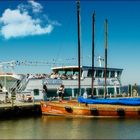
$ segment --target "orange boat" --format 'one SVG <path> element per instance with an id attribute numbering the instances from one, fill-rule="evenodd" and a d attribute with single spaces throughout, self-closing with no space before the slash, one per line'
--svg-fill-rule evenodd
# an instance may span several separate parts
<path id="1" fill-rule="evenodd" d="M 92 118 L 100 117 L 104 117 L 121 118 L 119 117 L 128 118 L 139 118 L 140 116 L 140 106 L 139 104 L 135 105 L 117 104 L 96 104 L 80 103 L 77 101 L 61 101 L 63 102 L 55 101 L 42 102 L 44 101 L 41 102 L 41 106 L 42 114 L 45 115 L 54 115 L 70 117 L 94 117 Z M 129 100 L 127 101 L 133 100 L 131 101 L 135 102 L 133 98 L 131 99 L 127 98 L 129 99 L 125 99 L 126 101 Z M 140 99 L 135 99 L 139 101 L 140 103 Z M 109 99 L 112 100 L 114 99 Z M 106 100 L 105 98 L 104 100 Z"/>

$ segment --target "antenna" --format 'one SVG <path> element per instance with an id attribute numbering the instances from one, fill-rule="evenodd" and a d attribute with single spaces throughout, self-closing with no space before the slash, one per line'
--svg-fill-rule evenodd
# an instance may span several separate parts
<path id="1" fill-rule="evenodd" d="M 99 67 L 102 67 L 102 61 L 105 61 L 103 60 L 105 59 L 100 56 L 98 56 L 97 59 Z"/>

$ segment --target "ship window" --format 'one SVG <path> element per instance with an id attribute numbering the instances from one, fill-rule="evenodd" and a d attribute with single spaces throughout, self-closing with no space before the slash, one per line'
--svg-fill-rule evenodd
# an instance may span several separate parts
<path id="1" fill-rule="evenodd" d="M 55 97 L 59 96 L 57 94 L 57 89 L 48 89 L 47 96 L 48 98 L 53 97 L 57 96 Z"/>
<path id="2" fill-rule="evenodd" d="M 114 93 L 114 88 L 108 88 L 108 93 L 113 95 Z"/>
<path id="3" fill-rule="evenodd" d="M 79 75 L 79 72 L 78 71 L 74 71 L 73 74 L 74 75 Z"/>
<path id="4" fill-rule="evenodd" d="M 111 71 L 111 73 L 110 77 L 115 77 L 115 71 Z"/>
<path id="5" fill-rule="evenodd" d="M 81 95 L 83 95 L 85 91 L 85 89 L 83 87 L 81 90 Z"/>
<path id="6" fill-rule="evenodd" d="M 61 75 L 65 73 L 65 71 L 63 70 L 59 70 L 58 73 L 59 74 Z"/>
<path id="7" fill-rule="evenodd" d="M 90 95 L 91 93 L 91 88 L 87 88 L 86 91 L 87 89 L 87 94 Z"/>
<path id="8" fill-rule="evenodd" d="M 97 70 L 96 73 L 96 77 L 100 77 L 101 79 L 102 75 L 102 72 L 104 71 L 100 70 Z"/>
<path id="9" fill-rule="evenodd" d="M 73 74 L 73 71 L 66 71 L 66 74 L 69 75 Z"/>
<path id="10" fill-rule="evenodd" d="M 98 91 L 99 96 L 100 95 L 104 95 L 104 88 L 99 88 Z"/>
<path id="11" fill-rule="evenodd" d="M 106 72 L 107 75 L 107 79 L 109 76 L 109 71 L 107 71 L 107 74 Z"/>
<path id="12" fill-rule="evenodd" d="M 121 72 L 119 71 L 117 71 L 117 77 L 120 77 L 121 76 Z"/>
<path id="13" fill-rule="evenodd" d="M 66 71 L 66 79 L 72 79 L 73 73 L 73 71 Z"/>
<path id="14" fill-rule="evenodd" d="M 72 89 L 71 88 L 67 88 L 66 90 L 65 88 L 65 94 L 64 95 L 65 97 L 72 96 Z"/>
<path id="15" fill-rule="evenodd" d="M 78 93 L 78 88 L 74 88 L 74 95 L 75 97 Z"/>
<path id="16" fill-rule="evenodd" d="M 79 89 L 78 88 L 74 88 L 74 96 L 78 95 L 78 91 Z M 85 90 L 83 87 L 81 90 L 81 94 L 82 96 Z"/>
<path id="17" fill-rule="evenodd" d="M 119 94 L 119 88 L 117 86 L 117 94 Z"/>
<path id="18" fill-rule="evenodd" d="M 90 88 L 85 89 L 87 90 L 87 94 L 90 95 L 91 95 L 92 89 Z M 94 88 L 94 95 L 96 95 L 96 88 Z"/>
<path id="19" fill-rule="evenodd" d="M 34 89 L 34 96 L 38 96 L 39 94 L 39 89 Z"/>
<path id="20" fill-rule="evenodd" d="M 79 75 L 79 71 L 73 71 L 73 75 Z M 81 69 L 81 75 L 83 71 Z"/>
<path id="21" fill-rule="evenodd" d="M 87 78 L 88 77 L 92 77 L 92 70 L 88 70 Z M 95 71 L 94 70 L 94 72 L 95 72 Z"/>
<path id="22" fill-rule="evenodd" d="M 106 77 L 109 78 L 109 71 L 107 69 L 106 73 Z M 103 73 L 103 77 L 105 77 L 104 71 Z"/>

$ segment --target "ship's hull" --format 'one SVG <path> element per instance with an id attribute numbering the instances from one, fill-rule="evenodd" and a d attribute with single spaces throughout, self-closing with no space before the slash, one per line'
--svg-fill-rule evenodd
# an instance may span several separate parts
<path id="1" fill-rule="evenodd" d="M 41 102 L 41 106 L 42 114 L 45 115 L 54 115 L 70 117 L 91 117 L 95 118 L 102 117 L 119 118 L 140 118 L 140 106 L 135 106 L 119 105 L 101 104 L 91 104 L 79 103 L 76 101 L 65 101 L 61 102 L 57 101 L 52 101 L 48 102 Z"/>

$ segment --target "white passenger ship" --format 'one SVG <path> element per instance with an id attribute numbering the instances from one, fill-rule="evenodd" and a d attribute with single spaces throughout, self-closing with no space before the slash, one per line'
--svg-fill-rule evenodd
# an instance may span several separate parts
<path id="1" fill-rule="evenodd" d="M 44 80 L 44 84 L 46 84 L 48 89 L 48 96 L 56 95 L 57 88 L 62 84 L 65 86 L 65 96 L 70 96 L 75 97 L 78 92 L 78 66 L 64 66 L 60 67 L 53 67 L 52 69 L 52 73 L 49 78 L 48 78 Z M 113 68 L 107 68 L 107 95 L 109 96 L 120 95 L 121 93 L 121 76 L 123 69 Z M 102 67 L 94 67 L 94 95 L 99 96 L 103 96 L 104 92 L 105 83 L 104 72 L 104 68 Z M 87 92 L 89 96 L 91 93 L 91 89 L 92 71 L 92 67 L 86 66 L 81 66 L 81 94 L 83 94 L 86 89 Z"/>
<path id="2" fill-rule="evenodd" d="M 4 87 L 5 87 L 10 97 L 12 89 L 16 89 L 16 93 L 21 93 L 27 95 L 29 94 L 33 96 L 35 101 L 36 100 L 42 100 L 43 98 L 43 85 L 46 84 L 48 89 L 47 96 L 50 97 L 57 96 L 57 89 L 62 83 L 65 87 L 65 95 L 66 97 L 73 96 L 71 97 L 76 97 L 78 93 L 78 66 L 63 66 L 59 67 L 53 67 L 52 69 L 52 73 L 49 75 L 43 76 L 43 77 L 31 75 L 18 74 L 14 73 L 0 73 L 0 84 Z M 110 96 L 119 95 L 122 93 L 121 88 L 121 78 L 122 70 L 124 69 L 112 68 L 107 68 L 107 95 Z M 101 61 L 98 67 L 94 67 L 94 95 L 96 96 L 100 96 L 102 97 L 104 93 L 105 82 L 104 73 L 104 69 L 101 65 Z M 91 89 L 92 71 L 92 67 L 86 66 L 81 66 L 81 94 L 83 94 L 85 90 L 87 91 L 88 95 L 91 95 Z"/>

